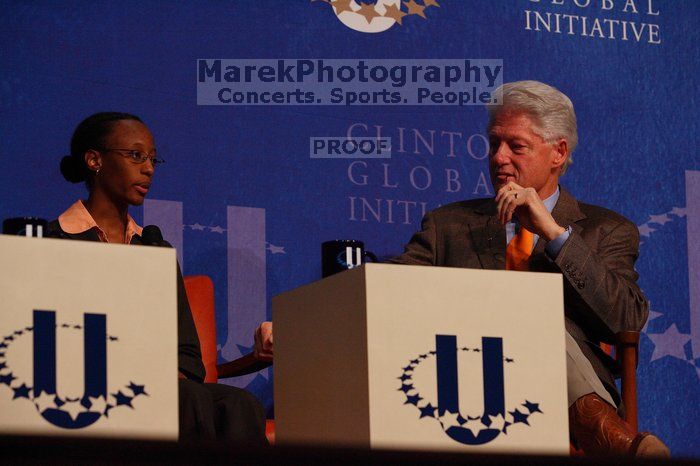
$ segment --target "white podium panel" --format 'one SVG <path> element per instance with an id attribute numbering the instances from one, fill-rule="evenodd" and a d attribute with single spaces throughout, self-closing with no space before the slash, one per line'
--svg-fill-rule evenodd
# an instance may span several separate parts
<path id="1" fill-rule="evenodd" d="M 80 241 L 0 236 L 0 409 L 0 434 L 102 436 L 176 440 L 178 435 L 177 367 L 177 306 L 175 249 L 114 245 Z"/>
<path id="2" fill-rule="evenodd" d="M 282 443 L 317 443 L 382 448 L 569 454 L 567 407 L 565 339 L 562 279 L 560 275 L 526 272 L 494 271 L 381 264 L 367 264 L 360 268 L 351 270 L 277 296 L 273 300 L 275 332 L 274 388 L 277 442 Z"/>

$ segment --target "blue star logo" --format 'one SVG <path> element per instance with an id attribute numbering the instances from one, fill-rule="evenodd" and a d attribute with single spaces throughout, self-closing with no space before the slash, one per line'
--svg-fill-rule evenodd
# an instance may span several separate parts
<path id="1" fill-rule="evenodd" d="M 419 408 L 420 412 L 420 416 L 419 419 L 425 417 L 431 417 L 431 418 L 435 417 L 435 415 L 436 407 L 433 407 L 430 402 L 427 405 L 422 408 Z"/>
<path id="2" fill-rule="evenodd" d="M 133 398 L 128 396 L 124 394 L 120 391 L 119 390 L 116 394 L 112 394 L 116 401 L 116 406 L 120 406 L 124 405 L 128 406 L 133 409 L 131 402 Z"/>
<path id="3" fill-rule="evenodd" d="M 423 398 L 416 394 L 417 395 L 407 395 L 406 400 L 403 404 L 408 404 L 417 405 L 419 401 L 423 399 Z"/>
<path id="4" fill-rule="evenodd" d="M 402 384 L 402 386 L 397 390 L 402 391 L 405 393 L 414 389 L 414 388 L 413 384 Z"/>
<path id="5" fill-rule="evenodd" d="M 5 384 L 9 386 L 16 378 L 11 372 L 8 374 L 4 375 L 0 375 L 0 384 Z"/>
<path id="6" fill-rule="evenodd" d="M 142 385 L 138 385 L 132 382 L 131 382 L 128 387 L 133 393 L 135 397 L 142 394 L 148 396 L 144 388 L 146 386 Z"/>
<path id="7" fill-rule="evenodd" d="M 531 415 L 533 412 L 538 412 L 542 413 L 542 412 L 539 407 L 539 403 L 533 403 L 526 400 L 522 405 L 526 407 Z"/>
<path id="8" fill-rule="evenodd" d="M 415 386 L 412 373 L 425 361 L 436 355 L 436 351 L 430 351 L 421 354 L 415 359 L 410 359 L 408 365 L 402 368 L 403 372 L 398 378 L 401 382 L 401 386 L 397 390 L 405 395 L 404 405 L 410 405 L 415 406 L 419 413 L 418 420 L 426 418 L 438 420 L 444 432 L 453 440 L 466 444 L 483 444 L 496 438 L 501 434 L 507 435 L 509 428 L 515 425 L 523 425 L 530 426 L 529 417 L 535 413 L 543 413 L 539 404 L 526 399 L 512 411 L 504 411 L 500 413 L 485 414 L 481 416 L 475 416 L 450 410 L 441 409 L 438 403 L 434 404 L 435 400 L 426 400 L 419 392 L 419 387 Z M 463 346 L 460 351 L 468 352 L 469 356 L 481 359 L 481 355 L 478 356 L 474 353 L 483 353 L 483 348 Z M 514 358 L 506 356 L 502 358 L 503 363 L 515 363 Z"/>
<path id="9" fill-rule="evenodd" d="M 523 423 L 527 425 L 529 425 L 528 419 L 529 415 L 527 414 L 522 413 L 516 408 L 515 410 L 511 412 L 509 410 L 509 415 L 510 413 L 513 418 L 513 424 L 518 423 Z"/>
<path id="10" fill-rule="evenodd" d="M 13 398 L 13 400 L 19 398 L 25 398 L 29 399 L 29 395 L 31 390 L 32 389 L 23 383 L 20 387 L 13 388 L 14 393 Z"/>
<path id="11" fill-rule="evenodd" d="M 12 400 L 28 399 L 36 408 L 38 413 L 48 422 L 60 428 L 77 429 L 86 427 L 97 421 L 101 416 L 108 417 L 108 412 L 115 407 L 127 406 L 133 409 L 132 400 L 140 395 L 149 396 L 144 385 L 139 385 L 132 381 L 123 389 L 111 394 L 115 401 L 111 404 L 107 404 L 106 393 L 98 396 L 86 396 L 61 399 L 52 388 L 51 393 L 42 388 L 41 393 L 34 393 L 34 389 L 25 382 L 13 387 L 13 383 L 17 378 L 8 365 L 8 361 L 5 360 L 6 353 L 3 349 L 0 353 L 0 371 L 8 371 L 4 374 L 0 374 L 0 385 L 7 385 L 12 391 Z M 1 339 L 0 348 L 7 348 L 19 341 L 21 336 L 33 331 L 33 327 L 26 327 L 23 329 L 17 330 Z M 70 332 L 82 330 L 84 326 L 62 323 L 54 326 L 62 332 Z M 118 341 L 117 337 L 105 335 L 109 342 Z M 128 396 L 131 392 L 134 396 Z"/>

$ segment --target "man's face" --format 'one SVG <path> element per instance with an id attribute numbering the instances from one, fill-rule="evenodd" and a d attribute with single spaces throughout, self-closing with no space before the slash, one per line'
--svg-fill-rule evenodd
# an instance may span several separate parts
<path id="1" fill-rule="evenodd" d="M 489 166 L 491 179 L 495 192 L 511 181 L 525 188 L 533 187 L 542 200 L 555 192 L 561 167 L 566 158 L 566 141 L 554 144 L 545 142 L 543 138 L 534 132 L 533 120 L 527 114 L 504 111 L 496 116 L 489 131 Z"/>

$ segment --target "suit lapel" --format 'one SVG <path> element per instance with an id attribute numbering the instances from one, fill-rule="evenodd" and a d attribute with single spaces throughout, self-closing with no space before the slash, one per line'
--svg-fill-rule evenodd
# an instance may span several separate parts
<path id="1" fill-rule="evenodd" d="M 498 220 L 494 199 L 489 199 L 474 209 L 477 215 L 473 216 L 469 221 L 469 228 L 481 266 L 485 269 L 505 269 L 506 229 Z M 579 233 L 582 229 L 577 222 L 587 217 L 581 211 L 575 198 L 564 189 L 560 187 L 560 196 L 552 212 L 552 216 L 558 224 L 565 227 L 570 225 L 573 231 Z M 542 270 L 550 262 L 545 253 L 546 240 L 539 238 L 531 256 L 530 265 L 530 270 Z"/>
<path id="2" fill-rule="evenodd" d="M 580 209 L 578 203 L 575 198 L 564 189 L 560 187 L 560 197 L 552 212 L 552 216 L 558 224 L 565 227 L 570 225 L 574 231 L 579 232 L 582 228 L 576 223 L 579 221 L 587 217 Z"/>
<path id="3" fill-rule="evenodd" d="M 555 221 L 560 225 L 564 227 L 571 226 L 573 231 L 579 233 L 582 229 L 577 222 L 587 217 L 581 211 L 575 198 L 564 189 L 560 187 L 560 195 L 556 205 L 552 211 L 552 215 Z M 550 262 L 545 253 L 546 241 L 540 237 L 533 251 L 530 261 L 530 270 L 541 270 L 547 268 Z"/>
<path id="4" fill-rule="evenodd" d="M 496 205 L 491 198 L 481 205 L 474 209 L 477 215 L 471 218 L 469 222 L 469 227 L 478 257 L 483 269 L 505 269 L 505 248 L 506 234 L 504 226 L 501 225 L 496 215 Z"/>

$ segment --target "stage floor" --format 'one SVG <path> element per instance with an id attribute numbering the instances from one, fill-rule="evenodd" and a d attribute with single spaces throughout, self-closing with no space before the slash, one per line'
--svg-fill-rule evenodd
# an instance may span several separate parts
<path id="1" fill-rule="evenodd" d="M 659 460 L 649 461 L 636 461 L 624 458 L 584 458 L 500 455 L 482 455 L 407 451 L 365 450 L 306 446 L 288 447 L 277 446 L 261 449 L 255 449 L 221 443 L 203 444 L 191 444 L 86 438 L 78 439 L 74 438 L 9 436 L 0 436 L 0 464 L 176 464 L 307 465 L 484 465 L 492 466 L 511 465 L 579 465 L 659 464 Z M 663 463 L 671 465 L 699 465 L 700 461 L 675 459 Z"/>

